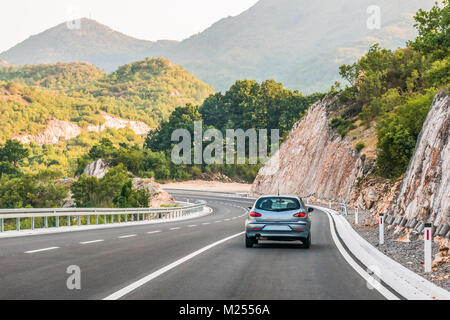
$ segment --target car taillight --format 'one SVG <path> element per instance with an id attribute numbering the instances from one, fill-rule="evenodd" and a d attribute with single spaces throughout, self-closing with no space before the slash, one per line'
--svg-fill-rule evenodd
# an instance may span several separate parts
<path id="1" fill-rule="evenodd" d="M 294 217 L 299 218 L 304 218 L 308 215 L 307 214 L 306 212 L 301 212 L 294 214 Z"/>
<path id="2" fill-rule="evenodd" d="M 255 212 L 251 212 L 250 215 L 252 217 L 261 217 L 263 216 L 259 213 Z"/>

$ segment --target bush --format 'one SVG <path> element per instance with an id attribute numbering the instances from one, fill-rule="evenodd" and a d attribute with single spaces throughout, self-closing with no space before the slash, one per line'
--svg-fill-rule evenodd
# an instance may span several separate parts
<path id="1" fill-rule="evenodd" d="M 365 148 L 365 144 L 362 142 L 358 142 L 356 145 L 355 149 L 359 152 L 360 152 Z"/>

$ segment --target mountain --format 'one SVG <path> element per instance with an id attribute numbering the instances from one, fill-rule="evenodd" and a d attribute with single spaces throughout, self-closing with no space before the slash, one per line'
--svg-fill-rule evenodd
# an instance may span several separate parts
<path id="1" fill-rule="evenodd" d="M 114 31 L 92 20 L 82 19 L 80 30 L 71 30 L 63 24 L 28 39 L 0 55 L 0 57 L 17 64 L 26 64 L 83 61 L 90 62 L 108 71 L 114 70 L 117 66 L 149 56 L 164 57 L 185 68 L 201 80 L 214 86 L 216 90 L 225 90 L 237 79 L 250 78 L 260 81 L 271 78 L 281 82 L 289 88 L 308 92 L 328 89 L 338 77 L 338 65 L 351 62 L 368 50 L 369 46 L 378 42 L 385 47 L 393 49 L 402 46 L 415 35 L 411 16 L 420 8 L 427 9 L 433 5 L 435 0 L 324 0 L 320 1 L 296 0 L 262 0 L 238 16 L 222 19 L 204 31 L 181 42 L 169 41 L 153 42 L 135 39 Z M 367 8 L 377 4 L 381 10 L 381 30 L 369 30 L 367 26 Z"/>
<path id="2" fill-rule="evenodd" d="M 69 28 L 66 22 L 55 27 L 33 36 L 20 43 L 9 50 L 1 54 L 0 57 L 16 64 L 35 64 L 65 62 L 89 62 L 107 71 L 114 71 L 118 66 L 142 59 L 148 56 L 148 52 L 151 51 L 153 56 L 157 56 L 158 52 L 176 43 L 175 41 L 162 41 L 154 42 L 136 39 L 113 30 L 91 19 L 83 18 L 80 22 L 80 29 L 75 29 Z"/>
<path id="3" fill-rule="evenodd" d="M 236 79 L 245 77 L 259 80 L 274 78 L 290 88 L 304 91 L 327 90 L 338 77 L 337 71 L 340 64 L 353 61 L 367 51 L 370 45 L 380 41 L 382 46 L 393 49 L 404 45 L 406 40 L 414 38 L 412 15 L 420 8 L 430 8 L 435 0 L 343 0 L 339 1 L 331 0 L 314 1 L 300 0 L 261 0 L 254 6 L 238 16 L 224 19 L 218 22 L 205 31 L 182 42 L 173 48 L 169 48 L 167 56 L 176 63 L 182 65 L 206 82 L 212 84 L 218 91 L 226 88 Z M 367 28 L 367 8 L 372 5 L 378 5 L 381 9 L 381 29 L 372 31 Z"/>

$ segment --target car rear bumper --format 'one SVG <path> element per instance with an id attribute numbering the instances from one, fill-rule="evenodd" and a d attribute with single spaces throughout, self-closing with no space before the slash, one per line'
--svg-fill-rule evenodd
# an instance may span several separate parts
<path id="1" fill-rule="evenodd" d="M 291 241 L 307 239 L 310 233 L 310 224 L 259 224 L 249 223 L 246 227 L 246 236 L 249 238 L 254 238 L 264 240 L 287 241 Z"/>

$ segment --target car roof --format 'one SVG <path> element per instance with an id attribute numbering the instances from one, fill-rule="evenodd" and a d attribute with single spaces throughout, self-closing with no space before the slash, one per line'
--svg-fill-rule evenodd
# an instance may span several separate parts
<path id="1" fill-rule="evenodd" d="M 262 196 L 257 199 L 272 198 L 294 198 L 300 200 L 300 197 L 293 195 L 264 195 L 266 196 Z"/>

